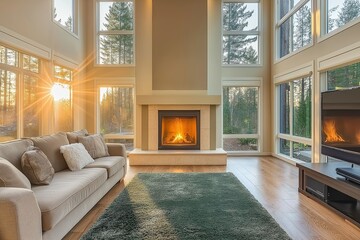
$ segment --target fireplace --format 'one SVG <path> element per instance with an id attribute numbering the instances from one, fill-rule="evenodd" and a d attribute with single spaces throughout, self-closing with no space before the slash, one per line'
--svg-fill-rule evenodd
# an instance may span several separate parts
<path id="1" fill-rule="evenodd" d="M 331 91 L 322 93 L 322 153 L 328 156 L 331 156 L 343 160 L 355 163 L 360 165 L 360 88 L 354 88 L 354 89 Z"/>
<path id="2" fill-rule="evenodd" d="M 158 110 L 158 150 L 200 150 L 200 110 Z"/>

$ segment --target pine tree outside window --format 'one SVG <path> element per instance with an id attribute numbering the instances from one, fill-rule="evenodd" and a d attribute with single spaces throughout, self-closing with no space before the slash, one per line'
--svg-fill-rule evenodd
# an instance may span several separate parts
<path id="1" fill-rule="evenodd" d="M 222 41 L 222 65 L 256 65 L 260 63 L 259 50 L 260 37 L 259 22 L 259 9 L 260 1 L 245 1 L 247 0 L 228 1 L 224 0 L 222 6 L 222 30 L 223 34 Z"/>
<path id="2" fill-rule="evenodd" d="M 278 11 L 277 13 L 278 19 L 276 25 L 277 39 L 276 37 L 277 47 L 277 57 L 281 58 L 308 45 L 312 43 L 312 0 L 279 0 L 277 3 L 277 7 Z"/>
<path id="3" fill-rule="evenodd" d="M 360 15 L 360 0 L 321 0 L 321 5 L 322 27 L 321 31 L 322 35 L 324 35 L 344 26 L 351 22 L 354 22 L 359 19 Z"/>
<path id="4" fill-rule="evenodd" d="M 135 63 L 134 54 L 134 2 L 129 0 L 125 0 L 103 1 L 99 0 L 97 3 L 97 40 L 96 38 L 97 46 L 97 64 L 108 65 L 132 65 Z"/>

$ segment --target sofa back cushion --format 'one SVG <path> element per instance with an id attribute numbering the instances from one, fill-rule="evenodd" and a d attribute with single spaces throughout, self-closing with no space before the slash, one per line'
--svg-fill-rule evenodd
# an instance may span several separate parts
<path id="1" fill-rule="evenodd" d="M 67 137 L 70 144 L 74 143 L 78 143 L 78 136 L 87 136 L 89 135 L 87 130 L 86 129 L 82 129 L 80 130 L 71 132 L 67 132 Z"/>
<path id="2" fill-rule="evenodd" d="M 6 159 L 0 158 L 0 187 L 9 187 L 24 188 L 31 189 L 31 185 L 30 182 L 23 173 L 12 164 L 8 161 Z"/>
<path id="3" fill-rule="evenodd" d="M 85 147 L 85 148 L 93 159 L 95 159 L 101 157 L 109 156 L 108 149 L 106 144 L 103 138 L 100 134 L 93 134 L 95 135 L 85 136 L 79 136 L 78 139 L 79 143 L 82 143 Z"/>
<path id="4" fill-rule="evenodd" d="M 33 142 L 31 140 L 27 139 L 20 139 L 16 140 L 2 143 L 0 143 L 0 157 L 1 157 L 7 160 L 12 164 L 18 169 L 22 172 L 21 162 L 21 158 L 23 154 L 29 147 L 33 146 Z"/>
<path id="5" fill-rule="evenodd" d="M 30 139 L 34 142 L 34 146 L 40 148 L 45 154 L 48 158 L 56 173 L 57 172 L 58 172 L 68 168 L 68 167 L 63 156 L 60 152 L 60 146 L 66 145 L 70 143 L 69 142 L 67 138 L 66 133 L 62 132 L 59 132 L 59 133 L 51 135 L 33 138 Z"/>

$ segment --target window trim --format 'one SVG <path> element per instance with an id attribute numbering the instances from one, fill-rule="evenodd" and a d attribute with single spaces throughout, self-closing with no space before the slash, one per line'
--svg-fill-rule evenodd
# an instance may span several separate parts
<path id="1" fill-rule="evenodd" d="M 94 32 L 94 50 L 95 54 L 94 63 L 94 67 L 135 67 L 136 63 L 136 50 L 135 45 L 136 37 L 135 39 L 136 23 L 136 18 L 135 20 L 136 15 L 135 11 L 136 9 L 135 4 L 136 0 L 93 0 L 95 8 L 94 9 L 94 27 L 95 25 Z M 132 34 L 133 38 L 133 63 L 131 64 L 101 64 L 99 61 L 99 37 L 102 35 L 130 35 L 128 34 Z M 100 15 L 99 10 L 99 6 L 100 2 L 132 2 L 133 4 L 133 30 L 125 30 L 103 31 L 99 30 L 99 19 Z"/>
<path id="2" fill-rule="evenodd" d="M 255 134 L 223 134 L 223 121 L 221 125 L 221 145 L 223 148 L 223 138 L 256 138 L 258 142 L 258 149 L 253 151 L 227 151 L 228 155 L 257 155 L 263 152 L 263 116 L 262 118 L 263 108 L 263 78 L 255 77 L 249 77 L 247 78 L 227 78 L 222 80 L 221 91 L 221 102 L 222 100 L 221 119 L 223 120 L 223 101 L 224 101 L 223 94 L 223 87 L 229 87 L 233 86 L 238 87 L 257 87 L 258 89 L 258 132 Z"/>
<path id="3" fill-rule="evenodd" d="M 262 20 L 263 12 L 262 1 L 264 0 L 222 0 L 221 5 L 221 66 L 224 67 L 262 67 L 263 65 L 263 41 L 262 37 L 263 27 Z M 223 39 L 224 35 L 256 35 L 258 38 L 258 63 L 256 64 L 224 64 L 223 61 L 223 53 L 224 53 L 222 45 L 223 45 Z M 258 3 L 258 30 L 256 31 L 224 31 L 223 28 L 223 4 L 226 3 Z"/>

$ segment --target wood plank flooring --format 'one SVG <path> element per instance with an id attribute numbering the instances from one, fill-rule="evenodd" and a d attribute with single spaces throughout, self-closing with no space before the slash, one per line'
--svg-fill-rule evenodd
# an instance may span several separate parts
<path id="1" fill-rule="evenodd" d="M 86 232 L 107 207 L 118 195 L 137 173 L 146 172 L 232 172 L 254 196 L 267 210 L 285 231 L 295 240 L 324 239 L 328 240 L 333 239 L 360 239 L 360 229 L 337 215 L 323 206 L 298 192 L 298 169 L 294 166 L 290 164 L 272 157 L 228 157 L 227 166 L 137 166 L 129 167 L 124 181 L 115 185 L 77 225 L 63 238 L 67 240 L 79 239 L 82 234 Z"/>

